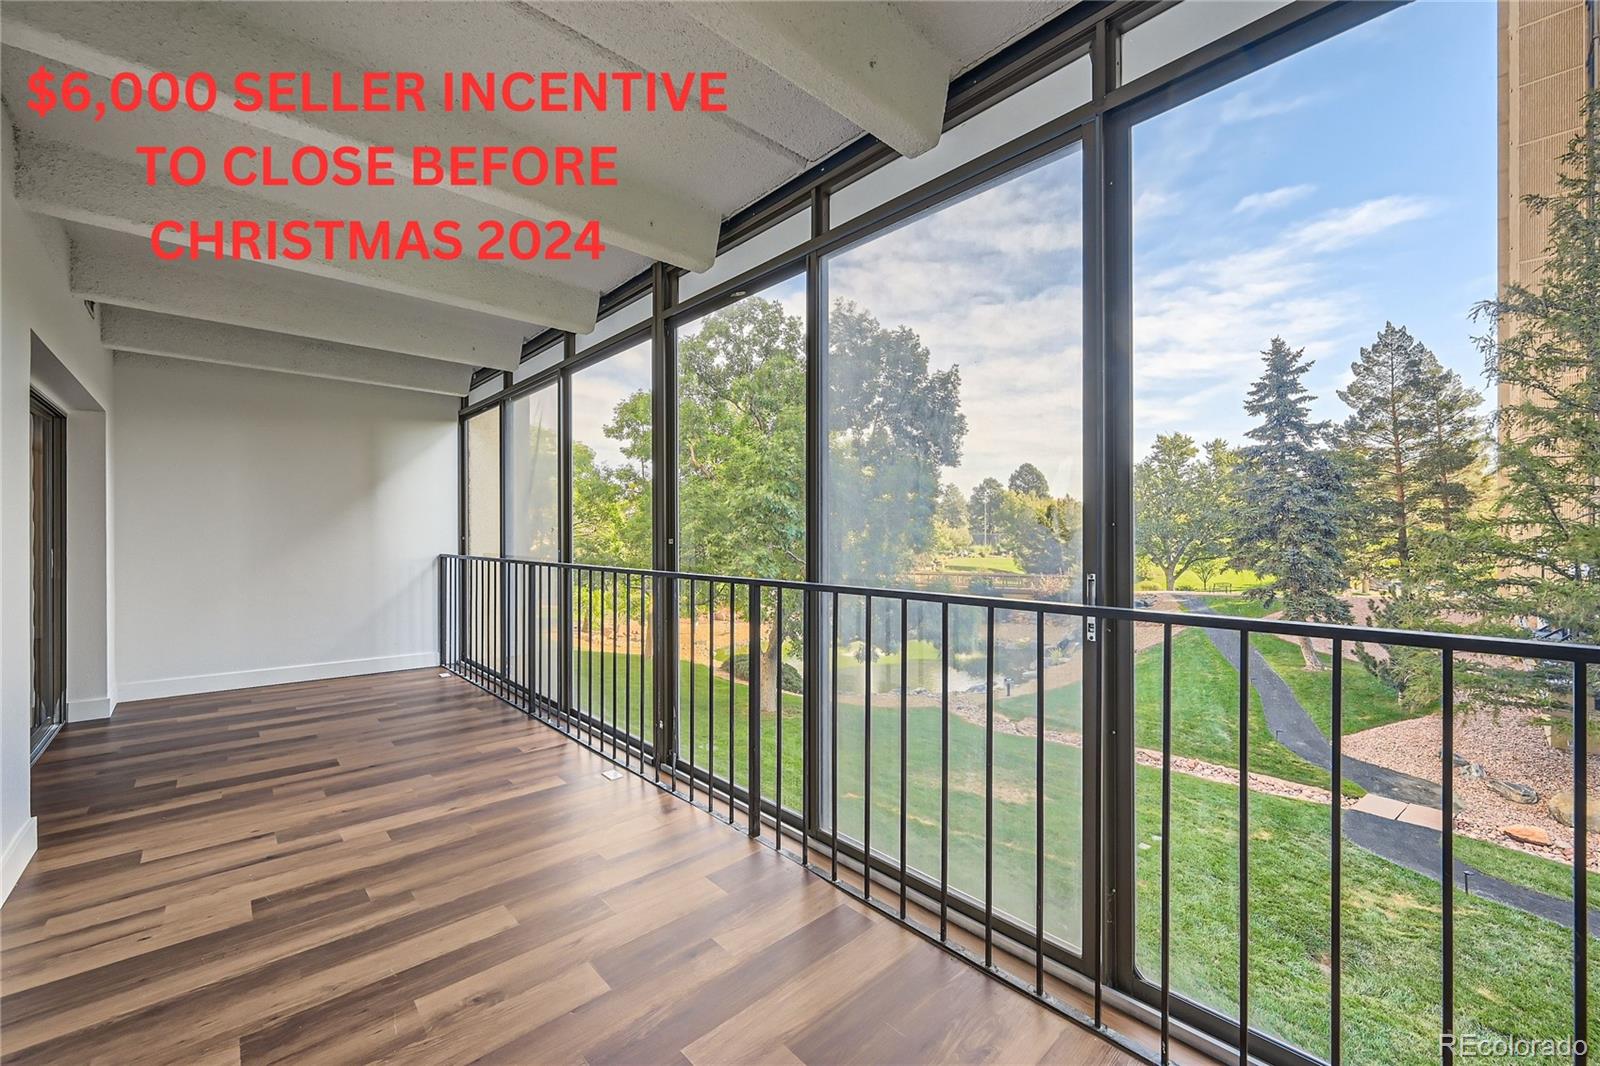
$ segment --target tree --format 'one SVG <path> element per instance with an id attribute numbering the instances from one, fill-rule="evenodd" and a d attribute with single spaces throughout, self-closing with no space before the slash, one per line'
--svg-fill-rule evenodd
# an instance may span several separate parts
<path id="1" fill-rule="evenodd" d="M 986 477 L 973 489 L 968 504 L 969 521 L 976 541 L 988 548 L 994 543 L 994 534 L 1004 500 L 1005 487 L 994 477 Z"/>
<path id="2" fill-rule="evenodd" d="M 1023 462 L 1010 476 L 1007 487 L 1013 492 L 1034 497 L 1049 497 L 1050 493 L 1047 479 L 1040 469 L 1030 462 Z"/>
<path id="3" fill-rule="evenodd" d="M 1047 575 L 1069 575 L 1075 572 L 1081 553 L 1082 505 L 1070 496 L 1052 498 L 1004 490 L 995 527 L 995 538 L 1016 560 L 1025 573 Z"/>
<path id="4" fill-rule="evenodd" d="M 1565 151 L 1555 193 L 1524 197 L 1530 210 L 1547 221 L 1548 241 L 1536 288 L 1513 283 L 1497 298 L 1474 309 L 1494 328 L 1478 342 L 1486 357 L 1486 370 L 1502 397 L 1494 422 L 1498 443 L 1496 516 L 1500 530 L 1495 545 L 1500 564 L 1498 591 L 1506 612 L 1568 630 L 1573 639 L 1590 642 L 1600 639 L 1600 204 L 1600 93 L 1589 93 L 1583 108 L 1584 127 Z"/>
<path id="5" fill-rule="evenodd" d="M 830 310 L 828 328 L 830 364 L 826 530 L 828 559 L 835 575 L 850 581 L 880 582 L 902 575 L 917 556 L 927 553 L 933 545 L 941 468 L 958 466 L 968 423 L 960 410 L 960 369 L 930 370 L 930 353 L 913 329 L 883 327 L 869 312 L 841 299 Z"/>
<path id="6" fill-rule="evenodd" d="M 1351 525 L 1358 533 L 1354 550 L 1367 570 L 1392 570 L 1401 581 L 1412 579 L 1416 538 L 1429 528 L 1448 530 L 1452 520 L 1469 506 L 1467 475 L 1478 459 L 1481 429 L 1473 410 L 1479 399 L 1403 326 L 1387 323 L 1372 345 L 1360 349 L 1350 385 L 1337 393 L 1352 410 L 1338 432 L 1361 521 Z M 1422 574 L 1420 580 L 1432 580 L 1439 575 Z"/>
<path id="7" fill-rule="evenodd" d="M 1226 555 L 1231 514 L 1228 484 L 1237 463 L 1236 453 L 1220 440 L 1208 442 L 1204 460 L 1189 435 L 1177 433 L 1158 435 L 1148 455 L 1135 466 L 1134 477 L 1136 550 L 1161 570 L 1166 590 L 1172 590 L 1183 574 L 1203 560 L 1213 560 Z"/>
<path id="8" fill-rule="evenodd" d="M 972 542 L 972 535 L 969 527 L 966 501 L 958 487 L 947 482 L 941 487 L 935 512 L 935 546 L 939 551 L 949 552 L 968 548 Z"/>
<path id="9" fill-rule="evenodd" d="M 1234 566 L 1271 578 L 1258 592 L 1265 605 L 1280 600 L 1286 619 L 1349 622 L 1352 616 L 1348 604 L 1339 596 L 1346 583 L 1341 537 L 1346 514 L 1348 487 L 1341 469 L 1324 444 L 1329 426 L 1309 419 L 1309 407 L 1314 398 L 1301 381 L 1313 365 L 1300 349 L 1292 349 L 1279 337 L 1273 337 L 1263 356 L 1263 371 L 1246 396 L 1245 411 L 1260 422 L 1246 433 L 1254 443 L 1242 449 L 1243 501 L 1235 533 Z M 1301 639 L 1307 669 L 1321 669 L 1321 664 L 1308 639 Z"/>

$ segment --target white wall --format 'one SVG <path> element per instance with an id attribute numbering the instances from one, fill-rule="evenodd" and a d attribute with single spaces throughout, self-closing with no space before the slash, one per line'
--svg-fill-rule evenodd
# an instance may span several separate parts
<path id="1" fill-rule="evenodd" d="M 10 180 L 14 154 L 9 115 L 0 114 L 0 229 L 4 235 L 4 253 L 0 257 L 0 900 L 9 891 L 34 851 L 35 825 L 29 806 L 29 754 L 31 667 L 29 504 L 30 499 L 29 388 L 35 377 L 33 334 L 54 354 L 39 385 L 68 410 L 68 714 L 108 710 L 114 679 L 108 671 L 108 564 L 105 486 L 111 470 L 106 448 L 112 385 L 111 358 L 99 343 L 96 324 L 67 288 L 67 237 L 58 223 L 25 213 L 14 201 Z"/>
<path id="2" fill-rule="evenodd" d="M 430 665 L 437 662 L 435 554 L 453 550 L 457 523 L 456 399 L 252 370 L 119 354 L 115 360 L 116 415 L 111 443 L 117 466 L 115 483 L 116 665 L 119 701 Z"/>

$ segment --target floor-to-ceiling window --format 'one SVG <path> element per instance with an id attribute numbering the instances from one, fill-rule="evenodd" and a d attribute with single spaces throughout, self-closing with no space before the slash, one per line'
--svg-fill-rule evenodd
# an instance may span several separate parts
<path id="1" fill-rule="evenodd" d="M 561 432 L 558 383 L 550 382 L 515 397 L 505 405 L 506 555 L 549 563 L 559 560 L 562 497 L 559 472 Z M 558 619 L 555 575 L 548 567 L 508 567 L 502 576 L 502 593 L 509 607 L 504 633 L 512 675 L 519 679 L 526 677 L 540 695 L 553 698 L 559 682 L 551 666 Z"/>
<path id="2" fill-rule="evenodd" d="M 1083 151 L 1075 143 L 909 221 L 825 257 L 823 563 L 827 580 L 863 585 L 1071 601 L 1082 597 L 1083 465 Z M 940 854 L 940 716 L 946 666 L 950 688 L 949 880 L 954 889 L 982 901 L 986 842 L 994 855 L 994 908 L 1031 928 L 1035 896 L 1035 761 L 1043 745 L 1053 797 L 1047 800 L 1046 931 L 1067 943 L 1080 943 L 1081 633 L 1076 620 L 1048 618 L 1043 677 L 1034 615 L 998 610 L 990 646 L 988 618 L 981 607 L 951 607 L 948 647 L 938 606 L 876 599 L 869 618 L 864 597 L 840 600 L 840 646 L 832 663 L 839 689 L 839 832 L 863 839 L 867 728 L 871 728 L 872 851 L 898 860 L 900 751 L 909 757 L 907 864 L 937 879 Z M 992 698 L 995 718 L 993 842 L 985 841 L 985 723 Z M 1041 736 L 1034 720 L 1040 686 L 1045 687 L 1046 729 Z"/>
<path id="3" fill-rule="evenodd" d="M 1392 11 L 1138 123 L 1132 128 L 1134 548 L 1139 601 L 1171 610 L 1444 628 L 1461 620 L 1450 600 L 1471 566 L 1459 525 L 1485 481 L 1485 396 L 1473 305 L 1496 294 L 1496 52 L 1494 5 L 1424 2 Z M 1440 744 L 1437 654 L 1345 644 L 1341 776 L 1331 769 L 1331 645 L 1256 634 L 1250 647 L 1248 842 L 1249 1023 L 1320 1057 L 1330 1054 L 1330 974 L 1343 973 L 1343 1051 L 1348 1061 L 1436 1061 L 1441 1003 Z M 1240 713 L 1237 633 L 1180 626 L 1173 640 L 1172 987 L 1225 1016 L 1239 1012 Z M 1461 894 L 1456 903 L 1457 1031 L 1518 1035 L 1567 1032 L 1570 934 L 1515 908 Z M 1149 980 L 1159 975 L 1161 631 L 1149 625 L 1135 634 L 1137 963 Z M 1523 820 L 1524 809 L 1468 783 L 1458 786 L 1478 872 L 1526 883 L 1523 853 L 1506 850 L 1500 826 Z M 1490 777 L 1520 781 L 1534 762 L 1569 780 L 1571 759 L 1510 717 L 1484 727 L 1485 745 L 1464 757 Z M 1330 797 L 1343 804 L 1342 958 L 1332 956 Z M 1508 755 L 1537 747 L 1528 764 Z"/>
<path id="4" fill-rule="evenodd" d="M 805 281 L 797 276 L 749 293 L 738 293 L 730 304 L 674 327 L 677 365 L 677 550 L 679 570 L 698 573 L 794 579 L 806 576 L 806 434 Z M 802 649 L 800 596 L 769 591 L 752 620 L 748 588 L 724 583 L 686 583 L 681 591 L 678 732 L 680 757 L 742 785 L 747 784 L 749 686 L 752 630 L 760 640 L 763 792 L 774 796 L 778 729 L 784 730 L 784 804 L 797 806 L 800 794 Z"/>
<path id="5" fill-rule="evenodd" d="M 568 377 L 571 430 L 571 556 L 574 563 L 643 569 L 652 566 L 652 372 L 650 342 L 645 339 L 572 372 Z M 594 709 L 629 735 L 652 741 L 653 582 L 636 575 L 598 572 L 581 576 L 584 609 L 598 608 L 598 621 L 583 631 L 576 659 L 575 688 L 588 701 L 592 673 Z"/>

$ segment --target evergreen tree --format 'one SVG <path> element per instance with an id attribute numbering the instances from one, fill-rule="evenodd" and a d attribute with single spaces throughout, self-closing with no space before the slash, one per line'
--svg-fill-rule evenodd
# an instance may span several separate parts
<path id="1" fill-rule="evenodd" d="M 1007 486 L 1012 492 L 1035 497 L 1049 497 L 1050 493 L 1047 479 L 1040 469 L 1030 462 L 1024 462 L 1010 475 Z"/>
<path id="2" fill-rule="evenodd" d="M 1264 605 L 1280 601 L 1286 619 L 1348 622 L 1352 618 L 1348 604 L 1339 596 L 1346 583 L 1341 537 L 1346 514 L 1348 487 L 1342 469 L 1325 445 L 1328 423 L 1311 422 L 1308 411 L 1314 398 L 1301 381 L 1312 365 L 1301 349 L 1292 349 L 1279 337 L 1274 337 L 1264 354 L 1264 372 L 1251 387 L 1244 410 L 1260 422 L 1246 434 L 1255 443 L 1242 449 L 1243 503 L 1235 532 L 1234 567 L 1249 569 L 1270 580 L 1259 590 Z M 1308 640 L 1301 642 L 1308 670 L 1322 666 Z"/>
<path id="3" fill-rule="evenodd" d="M 1524 203 L 1548 225 L 1547 255 L 1534 288 L 1510 284 L 1499 299 L 1482 303 L 1474 312 L 1486 316 L 1494 330 L 1481 340 L 1490 379 L 1500 387 L 1501 401 L 1495 420 L 1497 449 L 1499 590 L 1504 607 L 1513 615 L 1566 629 L 1575 640 L 1600 641 L 1600 209 L 1600 93 L 1590 93 L 1584 105 L 1584 128 L 1565 151 L 1555 193 L 1527 196 Z"/>
<path id="4" fill-rule="evenodd" d="M 1479 461 L 1482 430 L 1474 410 L 1479 398 L 1402 326 L 1387 323 L 1371 346 L 1363 347 L 1352 369 L 1352 383 L 1337 394 L 1352 409 L 1338 433 L 1360 521 L 1352 523 L 1351 551 L 1366 573 L 1387 572 L 1400 581 L 1436 581 L 1447 576 L 1428 572 L 1415 575 L 1418 538 L 1430 530 L 1449 531 L 1470 505 L 1470 473 Z"/>

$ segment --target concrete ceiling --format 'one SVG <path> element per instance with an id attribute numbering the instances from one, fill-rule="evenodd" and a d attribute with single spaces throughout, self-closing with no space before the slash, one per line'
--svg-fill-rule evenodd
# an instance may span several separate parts
<path id="1" fill-rule="evenodd" d="M 711 266 L 722 220 L 867 131 L 909 156 L 937 144 L 948 81 L 1063 10 L 1071 1 L 858 3 L 401 2 L 125 3 L 7 1 L 0 9 L 0 99 L 15 148 L 14 190 L 25 208 L 63 220 L 71 242 L 72 293 L 103 305 L 102 340 L 113 349 L 456 394 L 464 393 L 473 367 L 515 367 L 522 339 L 551 326 L 587 333 L 594 325 L 598 296 L 659 260 L 695 271 Z M 444 71 L 726 70 L 727 113 L 245 113 L 223 105 L 207 113 L 113 113 L 102 121 L 58 107 L 42 119 L 27 108 L 27 78 L 43 64 L 57 76 L 81 69 L 98 100 L 119 71 L 209 71 L 224 91 L 239 70 L 305 70 L 324 86 L 331 71 L 414 70 L 428 77 L 430 103 Z M 283 158 L 302 145 L 363 144 L 615 144 L 620 185 L 613 189 L 538 187 L 233 187 L 217 167 L 194 189 L 146 186 L 136 144 L 195 144 L 215 162 L 231 144 L 270 146 Z M 460 219 L 464 237 L 487 219 L 599 220 L 608 249 L 597 261 L 413 262 L 156 260 L 147 239 L 154 221 L 167 218 Z"/>

